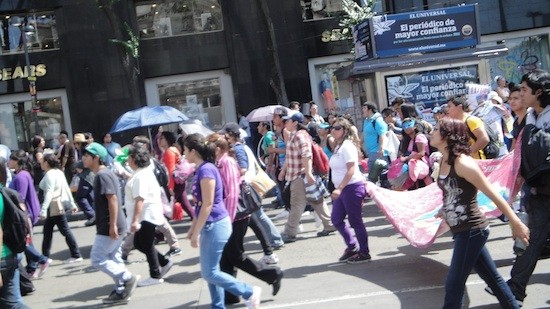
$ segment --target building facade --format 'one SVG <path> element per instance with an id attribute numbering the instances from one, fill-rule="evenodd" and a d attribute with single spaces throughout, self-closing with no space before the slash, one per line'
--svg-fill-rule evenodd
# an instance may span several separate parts
<path id="1" fill-rule="evenodd" d="M 99 7 L 97 3 L 110 2 L 105 0 L 16 0 L 0 2 L 0 17 L 2 21 L 0 67 L 0 142 L 14 149 L 28 149 L 30 139 L 36 134 L 45 136 L 49 147 L 55 147 L 57 133 L 64 129 L 70 133 L 89 130 L 99 139 L 123 112 L 146 105 L 171 105 L 217 130 L 226 122 L 236 120 L 237 111 L 247 112 L 259 106 L 284 102 L 281 98 L 303 102 L 316 101 L 323 115 L 326 107 L 334 106 L 340 112 L 350 113 L 360 118 L 359 103 L 368 99 L 383 103 L 388 100 L 387 79 L 402 73 L 474 66 L 480 82 L 488 83 L 494 74 L 504 75 L 511 80 L 524 70 L 536 67 L 548 69 L 549 9 L 545 0 L 532 0 L 528 2 L 487 0 L 480 3 L 483 44 L 507 44 L 509 51 L 507 56 L 490 60 L 440 64 L 434 63 L 406 70 L 382 70 L 338 81 L 335 72 L 353 61 L 351 41 L 343 39 L 338 23 L 342 8 L 341 0 L 302 1 L 184 0 L 143 1 L 119 0 L 111 8 Z M 456 5 L 467 1 L 377 1 L 376 11 L 393 13 Z M 139 43 L 139 58 L 130 57 L 134 51 L 127 41 L 132 39 L 130 31 Z M 36 80 L 36 104 L 31 101 L 28 76 Z M 125 132 L 114 137 L 121 141 L 127 141 L 137 132 Z M 112 42 L 113 38 L 122 38 L 121 42 Z"/>

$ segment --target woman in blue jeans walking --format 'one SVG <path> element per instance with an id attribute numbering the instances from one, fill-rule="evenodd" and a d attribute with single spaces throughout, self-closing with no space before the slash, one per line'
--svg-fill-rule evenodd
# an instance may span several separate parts
<path id="1" fill-rule="evenodd" d="M 193 248 L 200 248 L 201 275 L 207 281 L 212 301 L 212 308 L 225 308 L 224 301 L 224 289 L 234 295 L 244 297 L 247 308 L 259 308 L 261 288 L 251 286 L 238 280 L 232 276 L 221 271 L 219 265 L 224 248 L 232 232 L 231 222 L 223 200 L 223 185 L 218 169 L 214 164 L 216 143 L 208 143 L 201 134 L 191 134 L 184 140 L 184 153 L 187 160 L 191 163 L 195 163 L 196 169 L 195 179 L 192 188 L 193 197 L 195 202 L 195 209 L 196 217 L 187 235 Z"/>
<path id="2" fill-rule="evenodd" d="M 443 155 L 440 167 L 440 173 L 436 182 L 443 192 L 443 206 L 439 213 L 449 226 L 453 234 L 454 244 L 453 254 L 445 284 L 445 300 L 443 308 L 461 308 L 466 281 L 472 269 L 486 282 L 498 299 L 502 308 L 520 308 L 509 287 L 497 271 L 495 264 L 485 246 L 489 233 L 489 225 L 483 213 L 479 210 L 476 199 L 478 188 L 489 197 L 510 221 L 513 238 L 518 237 L 527 244 L 529 240 L 529 230 L 514 213 L 512 209 L 491 185 L 483 174 L 475 160 L 469 156 L 470 152 L 470 139 L 469 130 L 464 121 L 444 117 L 436 126 L 432 135 L 431 142 Z"/>
<path id="3" fill-rule="evenodd" d="M 330 160 L 330 164 L 332 181 L 335 187 L 331 195 L 333 202 L 333 207 L 331 217 L 332 222 L 344 239 L 347 247 L 339 261 L 354 264 L 367 262 L 371 260 L 368 244 L 368 234 L 362 218 L 362 208 L 363 200 L 366 196 L 365 181 L 359 168 L 359 146 L 353 142 L 353 132 L 351 128 L 351 123 L 346 119 L 342 118 L 338 118 L 331 127 L 331 134 L 335 139 L 336 143 Z M 350 226 L 355 231 L 355 236 L 351 233 Z M 347 215 L 349 225 L 346 224 L 345 219 Z"/>

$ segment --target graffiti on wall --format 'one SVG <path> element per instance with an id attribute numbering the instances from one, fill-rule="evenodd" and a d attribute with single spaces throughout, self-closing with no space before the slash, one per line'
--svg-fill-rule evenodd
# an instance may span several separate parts
<path id="1" fill-rule="evenodd" d="M 532 36 L 529 37 L 507 40 L 506 45 L 509 50 L 506 56 L 494 58 L 489 60 L 491 76 L 494 77 L 498 75 L 504 76 L 507 81 L 516 83 L 520 81 L 521 76 L 536 69 L 549 69 L 548 58 L 548 36 Z M 493 79 L 493 87 L 497 87 Z"/>

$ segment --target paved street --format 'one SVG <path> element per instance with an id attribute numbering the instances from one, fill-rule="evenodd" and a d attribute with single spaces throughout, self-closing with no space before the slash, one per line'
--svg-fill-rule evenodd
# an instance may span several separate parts
<path id="1" fill-rule="evenodd" d="M 371 203 L 364 207 L 364 217 L 368 228 L 372 262 L 366 264 L 352 265 L 336 263 L 344 248 L 342 238 L 337 234 L 320 238 L 316 237 L 315 221 L 312 215 L 303 216 L 304 231 L 297 242 L 288 244 L 276 253 L 281 260 L 279 264 L 285 272 L 281 290 L 276 297 L 270 296 L 272 287 L 240 271 L 238 277 L 249 283 L 262 287 L 262 308 L 441 308 L 444 293 L 443 284 L 452 249 L 452 240 L 447 233 L 428 249 L 417 249 L 412 247 L 391 227 L 377 207 Z M 61 235 L 56 232 L 54 236 L 52 255 L 54 262 L 42 279 L 35 281 L 37 292 L 24 298 L 30 308 L 102 308 L 101 299 L 107 296 L 112 288 L 112 282 L 106 275 L 95 270 L 90 265 L 89 254 L 96 227 L 84 227 L 84 220 L 70 223 L 85 258 L 84 263 L 73 265 L 63 265 L 61 261 L 69 257 L 68 249 Z M 207 286 L 200 276 L 198 261 L 198 250 L 192 248 L 184 237 L 190 224 L 186 221 L 174 225 L 184 252 L 174 258 L 176 264 L 168 274 L 164 284 L 136 289 L 131 301 L 123 308 L 209 308 L 210 300 Z M 493 221 L 488 247 L 502 275 L 507 279 L 513 262 L 512 242 L 508 225 L 497 220 Z M 550 308 L 550 260 L 542 260 L 538 264 L 527 291 L 529 295 L 524 304 L 524 308 Z M 471 275 L 467 284 L 469 308 L 499 308 L 496 299 L 483 291 L 485 285 L 477 275 Z M 148 273 L 144 255 L 134 250 L 129 259 L 135 262 L 128 266 L 131 271 L 146 277 Z M 259 259 L 262 255 L 259 243 L 249 230 L 245 245 L 251 255 Z M 40 248 L 42 227 L 36 227 L 35 244 Z M 157 246 L 164 252 L 168 250 L 167 244 Z M 268 215 L 273 216 L 281 210 L 269 210 Z M 245 308 L 243 303 L 232 308 Z M 285 221 L 276 221 L 281 228 Z"/>

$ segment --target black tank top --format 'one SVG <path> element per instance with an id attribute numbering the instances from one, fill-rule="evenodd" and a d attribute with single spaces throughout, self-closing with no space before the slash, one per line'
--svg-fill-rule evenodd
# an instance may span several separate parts
<path id="1" fill-rule="evenodd" d="M 452 165 L 449 174 L 449 175 L 443 178 L 440 176 L 437 182 L 443 193 L 443 217 L 449 226 L 452 233 L 457 233 L 477 228 L 482 229 L 486 228 L 488 225 L 485 215 L 479 210 L 476 197 L 478 191 L 476 187 L 463 178 L 457 175 Z"/>

